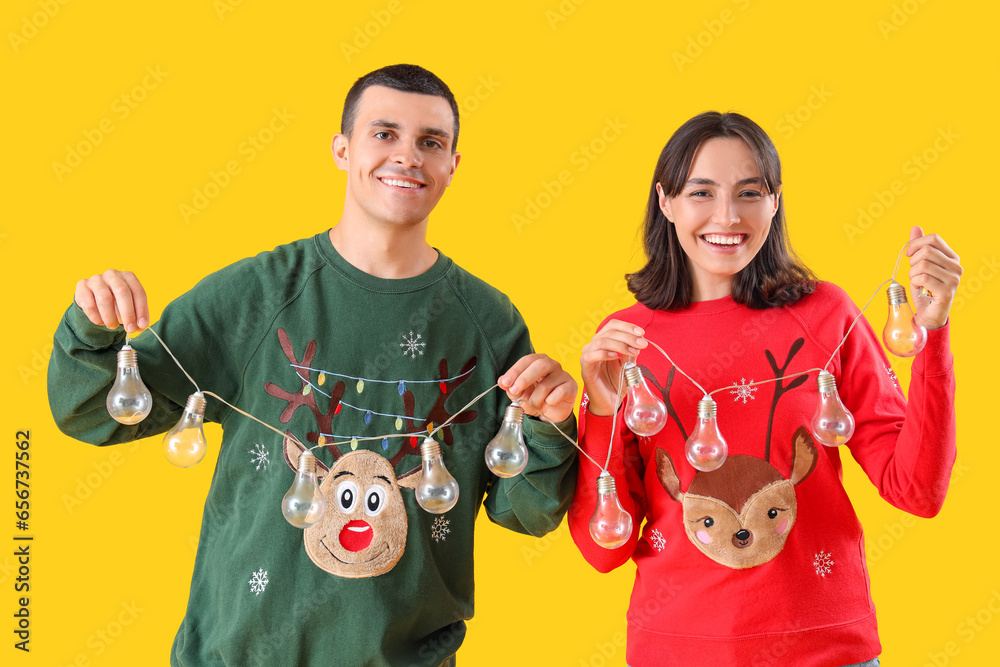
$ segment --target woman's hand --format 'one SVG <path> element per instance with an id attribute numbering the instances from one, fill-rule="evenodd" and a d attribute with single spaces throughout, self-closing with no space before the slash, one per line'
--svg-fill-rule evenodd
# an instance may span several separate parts
<path id="1" fill-rule="evenodd" d="M 633 324 L 617 320 L 610 320 L 583 349 L 581 359 L 582 378 L 588 398 L 588 412 L 600 416 L 609 416 L 614 412 L 619 386 L 624 357 L 633 357 L 649 345 L 643 337 L 643 329 Z"/>
<path id="2" fill-rule="evenodd" d="M 950 309 L 956 295 L 963 269 L 959 257 L 938 234 L 925 235 L 920 226 L 914 226 L 910 233 L 910 244 L 907 249 L 907 255 L 910 259 L 909 277 L 911 290 L 911 299 L 914 306 L 916 322 L 929 330 L 943 327 L 948 319 Z M 918 290 L 921 286 L 929 291 L 931 296 L 918 296 Z"/>

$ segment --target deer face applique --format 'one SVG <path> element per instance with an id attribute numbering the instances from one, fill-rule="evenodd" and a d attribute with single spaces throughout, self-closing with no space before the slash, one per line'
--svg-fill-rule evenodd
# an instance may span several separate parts
<path id="1" fill-rule="evenodd" d="M 312 561 L 324 571 L 346 578 L 361 578 L 381 575 L 391 570 L 404 553 L 408 523 L 401 488 L 413 489 L 419 480 L 419 468 L 397 479 L 387 459 L 371 451 L 359 450 L 341 456 L 327 472 L 325 464 L 318 464 L 317 472 L 322 478 L 320 489 L 326 499 L 327 509 L 321 521 L 304 531 L 305 550 Z M 286 451 L 297 451 L 299 447 L 289 439 L 285 440 Z"/>
<path id="2" fill-rule="evenodd" d="M 412 475 L 397 483 L 394 472 L 385 458 L 369 451 L 359 450 L 342 456 L 323 479 L 320 488 L 327 502 L 327 512 L 319 523 L 307 529 L 304 536 L 306 552 L 316 565 L 329 573 L 348 578 L 359 578 L 380 575 L 392 569 L 404 552 L 407 533 L 407 518 L 400 487 L 409 481 L 411 489 L 418 476 Z"/>
<path id="3" fill-rule="evenodd" d="M 659 480 L 671 498 L 682 504 L 685 531 L 692 544 L 715 562 L 734 569 L 744 569 L 767 563 L 780 553 L 796 520 L 797 506 L 794 487 L 803 481 L 814 469 L 818 455 L 813 439 L 806 428 L 800 426 L 792 437 L 793 457 L 790 476 L 787 480 L 768 462 L 749 455 L 733 455 L 719 468 L 710 472 L 697 472 L 686 493 L 680 490 L 680 480 L 670 456 L 664 449 L 657 447 L 655 457 Z"/>

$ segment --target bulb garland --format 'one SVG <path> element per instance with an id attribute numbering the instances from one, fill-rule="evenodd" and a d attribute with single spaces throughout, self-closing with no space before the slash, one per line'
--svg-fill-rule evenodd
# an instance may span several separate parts
<path id="1" fill-rule="evenodd" d="M 282 502 L 282 514 L 291 525 L 304 529 L 320 521 L 327 506 L 316 477 L 317 460 L 311 449 L 327 446 L 324 433 L 315 447 L 307 447 L 298 440 L 234 406 L 212 392 L 202 391 L 152 327 L 148 328 L 197 390 L 188 399 L 182 417 L 163 439 L 167 460 L 180 467 L 191 467 L 202 460 L 207 450 L 203 427 L 207 395 L 298 444 L 302 449 L 293 483 Z M 887 349 L 898 356 L 910 357 L 918 354 L 926 342 L 926 329 L 917 323 L 903 287 L 894 280 L 907 242 L 899 252 L 892 278 L 881 284 L 856 317 L 823 369 L 815 368 L 781 377 L 742 385 L 748 387 L 793 378 L 818 370 L 817 385 L 819 400 L 810 427 L 816 440 L 827 447 L 845 444 L 854 433 L 854 419 L 838 395 L 834 377 L 827 369 L 877 292 L 888 283 L 889 317 L 882 335 Z M 418 504 L 427 512 L 440 515 L 452 509 L 459 499 L 459 486 L 445 466 L 441 448 L 432 436 L 499 385 L 493 385 L 441 425 L 430 424 L 421 446 L 421 477 L 414 491 Z M 591 537 L 601 546 L 612 550 L 626 543 L 632 534 L 633 517 L 621 506 L 613 477 L 608 473 L 614 440 L 609 444 L 608 457 L 603 467 L 552 421 L 540 416 L 602 471 L 597 479 L 598 502 L 590 524 Z M 629 429 L 638 436 L 651 437 L 666 425 L 667 411 L 663 402 L 651 392 L 639 368 L 631 357 L 621 367 L 611 433 L 625 394 L 624 418 Z M 686 458 L 699 471 L 712 471 L 724 464 L 729 448 L 717 425 L 717 404 L 710 396 L 729 387 L 707 391 L 679 367 L 661 347 L 652 341 L 647 341 L 704 394 L 697 407 L 697 425 L 685 444 Z M 116 379 L 106 401 L 110 416 L 124 425 L 140 423 L 151 412 L 151 395 L 139 376 L 137 352 L 126 341 L 118 356 Z M 522 435 L 523 409 L 515 399 L 508 407 L 500 430 L 483 451 L 489 470 L 504 479 L 522 473 L 529 457 Z M 314 390 L 327 396 L 320 388 L 328 375 L 357 381 L 356 392 L 362 394 L 365 382 L 396 384 L 400 396 L 406 391 L 406 384 L 437 383 L 443 388 L 446 380 L 373 380 L 292 364 L 295 369 L 319 372 L 316 385 L 306 379 L 303 394 Z M 413 437 L 414 433 L 397 433 L 333 442 L 330 447 L 349 443 L 354 450 L 360 441 L 381 440 L 384 450 L 390 437 Z M 363 413 L 366 426 L 374 415 L 394 418 L 397 430 L 406 416 L 378 412 L 339 402 Z M 922 286 L 917 296 L 932 296 Z M 475 367 L 451 379 L 457 379 L 471 373 Z"/>

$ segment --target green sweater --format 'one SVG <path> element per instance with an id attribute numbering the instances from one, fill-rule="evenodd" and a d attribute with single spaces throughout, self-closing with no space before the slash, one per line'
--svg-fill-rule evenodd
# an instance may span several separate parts
<path id="1" fill-rule="evenodd" d="M 484 465 L 484 447 L 499 428 L 508 399 L 496 388 L 437 434 L 446 466 L 461 487 L 457 506 L 436 517 L 420 509 L 403 475 L 420 466 L 420 435 L 366 441 L 314 450 L 320 462 L 334 469 L 324 489 L 329 504 L 323 522 L 305 532 L 290 525 L 281 515 L 281 501 L 292 482 L 296 452 L 285 453 L 281 436 L 209 397 L 205 420 L 220 422 L 224 430 L 216 470 L 206 503 L 187 611 L 172 648 L 171 665 L 339 665 L 439 665 L 455 654 L 473 612 L 473 530 L 481 502 L 492 521 L 519 532 L 541 535 L 557 527 L 571 499 L 576 475 L 574 449 L 549 424 L 525 418 L 525 434 L 530 453 L 526 471 L 511 479 L 497 479 Z M 325 232 L 239 262 L 208 277 L 170 305 L 154 328 L 203 390 L 211 392 L 308 444 L 398 433 L 425 433 L 430 424 L 441 424 L 486 389 L 520 357 L 531 352 L 528 330 L 508 298 L 440 255 L 429 271 L 412 278 L 388 281 L 365 274 L 338 256 Z M 153 395 L 153 412 L 137 426 L 122 426 L 110 418 L 104 405 L 125 333 L 93 325 L 74 304 L 58 327 L 49 373 L 49 400 L 57 424 L 67 435 L 98 445 L 126 442 L 166 431 L 175 424 L 194 388 L 151 334 L 134 339 L 141 376 Z M 562 426 L 575 436 L 573 417 Z M 314 536 L 309 554 L 303 543 Z"/>

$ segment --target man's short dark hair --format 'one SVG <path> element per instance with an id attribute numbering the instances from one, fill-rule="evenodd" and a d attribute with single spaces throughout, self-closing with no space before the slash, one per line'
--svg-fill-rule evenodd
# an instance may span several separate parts
<path id="1" fill-rule="evenodd" d="M 341 124 L 341 133 L 350 138 L 352 134 L 360 98 L 365 89 L 371 86 L 382 86 L 403 92 L 435 96 L 445 99 L 452 109 L 454 121 L 453 126 L 454 135 L 451 144 L 452 153 L 456 151 L 459 131 L 459 111 L 455 98 L 446 84 L 438 77 L 431 72 L 419 66 L 407 64 L 399 64 L 384 67 L 364 75 L 355 82 L 347 94 L 344 105 Z"/>

